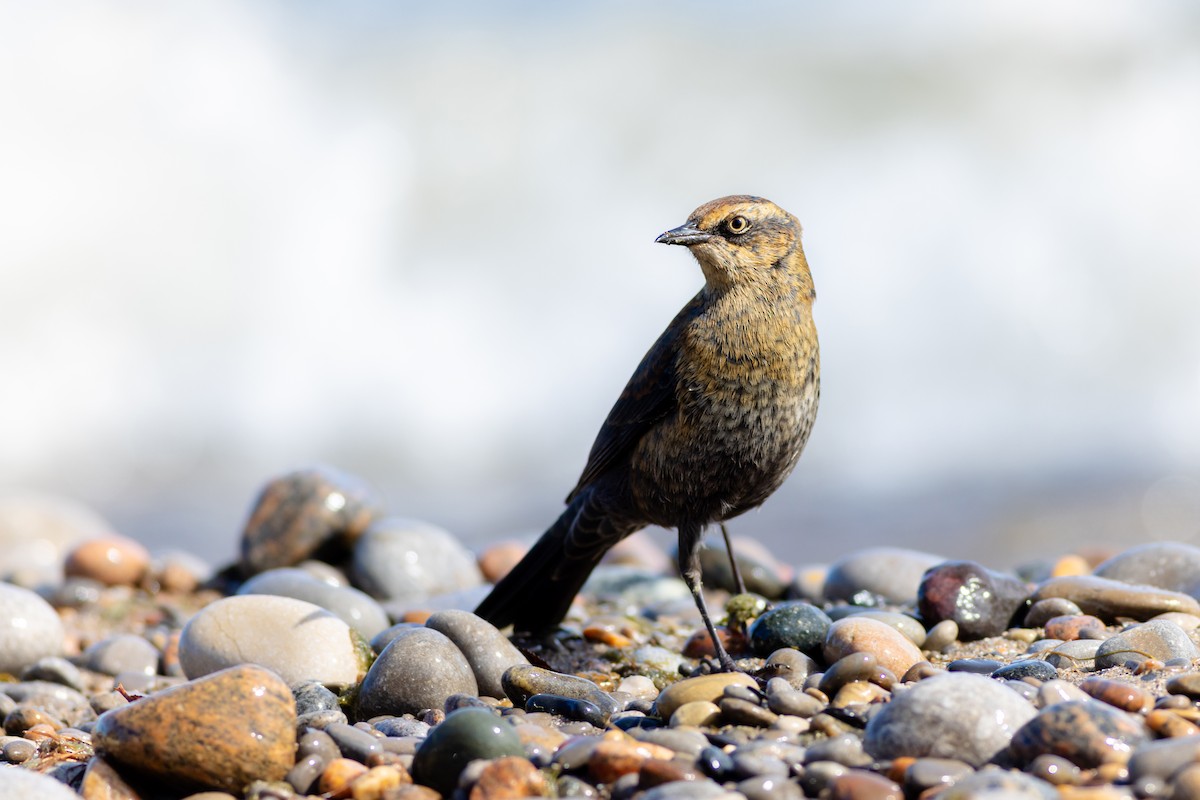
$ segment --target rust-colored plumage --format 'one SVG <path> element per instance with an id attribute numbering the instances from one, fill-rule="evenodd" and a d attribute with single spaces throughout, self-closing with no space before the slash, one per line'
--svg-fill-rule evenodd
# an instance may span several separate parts
<path id="1" fill-rule="evenodd" d="M 725 669 L 733 669 L 733 662 L 720 646 L 701 593 L 698 551 L 704 528 L 760 505 L 784 480 L 796 465 L 815 419 L 819 395 L 819 351 L 811 310 L 815 292 L 800 240 L 800 225 L 794 217 L 766 199 L 733 195 L 700 206 L 683 225 L 663 234 L 655 241 L 689 247 L 705 275 L 705 286 L 678 314 L 643 359 L 603 424 L 578 483 L 567 499 L 567 508 L 521 561 L 493 590 L 475 612 L 498 626 L 513 624 L 518 631 L 543 632 L 560 622 L 578 590 L 605 552 L 624 537 L 650 524 L 678 529 L 680 572 L 690 588 Z"/>

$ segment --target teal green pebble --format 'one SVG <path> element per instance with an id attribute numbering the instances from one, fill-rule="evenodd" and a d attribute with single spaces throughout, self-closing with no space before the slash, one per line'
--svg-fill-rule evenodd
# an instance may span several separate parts
<path id="1" fill-rule="evenodd" d="M 464 708 L 449 714 L 441 724 L 434 728 L 416 753 L 413 762 L 413 777 L 415 782 L 432 788 L 448 798 L 457 786 L 460 773 L 469 762 L 478 759 L 492 759 L 507 756 L 522 756 L 524 752 L 517 735 L 510 725 L 488 709 Z"/>
<path id="2" fill-rule="evenodd" d="M 831 623 L 830 617 L 816 607 L 806 603 L 794 602 L 779 605 L 760 616 L 750 628 L 751 647 L 756 654 L 764 657 L 782 648 L 793 648 L 809 654 L 819 654 Z"/>

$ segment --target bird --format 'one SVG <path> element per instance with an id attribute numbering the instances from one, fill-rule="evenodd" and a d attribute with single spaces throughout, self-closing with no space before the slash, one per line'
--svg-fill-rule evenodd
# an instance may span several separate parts
<path id="1" fill-rule="evenodd" d="M 516 633 L 543 634 L 553 631 L 566 615 L 572 601 L 604 554 L 623 538 L 649 525 L 677 529 L 679 569 L 714 645 L 716 659 L 722 672 L 738 669 L 717 635 L 703 595 L 699 554 L 704 530 L 761 505 L 794 470 L 816 418 L 820 391 L 819 347 L 812 311 L 816 290 L 802 246 L 799 220 L 769 200 L 750 195 L 733 195 L 702 204 L 680 225 L 659 235 L 655 242 L 689 248 L 699 265 L 705 282 L 646 353 L 601 426 L 577 484 L 567 497 L 565 510 L 483 600 L 474 613 L 500 628 L 512 625 Z"/>

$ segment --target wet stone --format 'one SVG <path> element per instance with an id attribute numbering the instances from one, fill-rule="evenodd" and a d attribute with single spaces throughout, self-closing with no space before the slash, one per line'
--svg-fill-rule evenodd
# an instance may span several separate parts
<path id="1" fill-rule="evenodd" d="M 326 467 L 320 467 L 292 472 L 270 481 L 262 490 L 255 502 L 243 532 L 241 546 L 241 567 L 244 574 L 250 576 L 272 568 L 292 566 L 314 556 L 338 560 L 337 556 L 348 551 L 350 544 L 357 539 L 376 516 L 380 503 L 374 492 L 360 479 Z"/>
<path id="2" fill-rule="evenodd" d="M 1023 615 L 1029 591 L 1025 583 L 1017 578 L 991 570 L 972 562 L 959 561 L 943 563 L 927 571 L 923 577 L 918 592 L 918 607 L 922 618 L 930 625 L 950 618 L 957 623 L 961 640 L 973 640 L 998 635 L 1008 628 L 1018 613 Z"/>
<path id="3" fill-rule="evenodd" d="M 415 755 L 412 770 L 415 781 L 449 796 L 458 783 L 459 774 L 468 763 L 477 759 L 492 759 L 507 756 L 524 756 L 520 741 L 511 726 L 490 711 L 482 709 L 462 709 L 447 716 L 445 720 L 433 729 Z"/>
<path id="4" fill-rule="evenodd" d="M 289 688 L 274 674 L 257 666 L 239 666 L 154 694 L 126 706 L 105 713 L 97 722 L 92 734 L 95 750 L 139 774 L 186 784 L 241 793 L 246 785 L 255 779 L 282 780 L 293 764 L 295 747 L 295 707 Z M 180 730 L 187 730 L 187 736 L 177 735 Z"/>
<path id="5" fill-rule="evenodd" d="M 877 758 L 920 757 L 957 758 L 977 766 L 986 763 L 1007 746 L 1016 731 L 1037 714 L 1033 706 L 1000 683 L 981 676 L 949 673 L 921 681 L 913 686 L 895 692 L 892 700 L 868 721 L 864 743 L 866 751 Z"/>
<path id="6" fill-rule="evenodd" d="M 990 675 L 1003 666 L 1003 662 L 992 659 L 980 658 L 968 658 L 966 659 L 959 659 L 952 661 L 947 664 L 947 671 L 952 672 L 962 672 L 974 674 Z"/>
<path id="7" fill-rule="evenodd" d="M 831 787 L 831 800 L 904 800 L 904 793 L 900 786 L 882 775 L 859 769 L 853 769 L 833 780 Z"/>
<path id="8" fill-rule="evenodd" d="M 1200 700 L 1200 672 L 1196 671 L 1189 671 L 1173 677 L 1169 679 L 1166 685 L 1167 691 L 1173 694 L 1183 695 L 1194 700 Z"/>
<path id="9" fill-rule="evenodd" d="M 823 646 L 823 653 L 826 663 L 832 663 L 853 653 L 870 653 L 876 658 L 880 666 L 889 670 L 896 675 L 903 675 L 915 664 L 923 660 L 920 650 L 902 634 L 890 626 L 876 620 L 854 616 L 837 621 L 831 625 Z"/>
<path id="10" fill-rule="evenodd" d="M 1125 764 L 1133 750 L 1148 739 L 1144 723 L 1126 713 L 1100 702 L 1089 700 L 1059 703 L 1045 709 L 1019 730 L 1013 738 L 1012 753 L 1023 764 L 1029 764 L 1037 755 L 1047 754 L 1060 756 L 1085 769 L 1095 768 L 1106 763 Z"/>
<path id="11" fill-rule="evenodd" d="M 802 800 L 804 794 L 797 783 L 784 776 L 767 775 L 748 778 L 738 782 L 735 787 L 739 793 L 748 800 Z"/>
<path id="12" fill-rule="evenodd" d="M 728 724 L 758 727 L 769 727 L 777 721 L 778 715 L 768 709 L 748 700 L 735 697 L 722 697 L 717 704 L 721 711 L 722 719 Z"/>
<path id="13" fill-rule="evenodd" d="M 853 602 L 864 599 L 882 598 L 885 602 L 901 604 L 914 602 L 924 571 L 943 561 L 942 557 L 909 549 L 880 547 L 860 550 L 845 557 L 833 564 L 826 575 L 823 593 L 827 600 L 845 600 Z"/>
<path id="14" fill-rule="evenodd" d="M 818 685 L 819 690 L 828 696 L 833 696 L 846 684 L 857 681 L 869 681 L 889 690 L 898 681 L 894 673 L 879 665 L 878 660 L 872 653 L 853 653 L 833 663 L 824 673 Z"/>
<path id="15" fill-rule="evenodd" d="M 610 715 L 604 713 L 596 704 L 585 700 L 550 694 L 537 694 L 530 697 L 526 702 L 525 707 L 528 712 L 547 712 L 570 719 L 589 723 L 599 728 L 604 728 Z"/>
<path id="16" fill-rule="evenodd" d="M 1096 669 L 1103 669 L 1131 662 L 1136 664 L 1152 659 L 1164 662 L 1177 658 L 1189 661 L 1200 657 L 1200 652 L 1185 631 L 1173 622 L 1162 620 L 1151 620 L 1118 633 L 1100 644 L 1095 657 Z"/>
<path id="17" fill-rule="evenodd" d="M 1060 795 L 1053 785 L 1032 776 L 1009 770 L 986 769 L 963 777 L 937 796 L 939 800 L 976 800 L 976 798 L 1002 798 L 1006 800 L 1060 800 Z"/>
<path id="18" fill-rule="evenodd" d="M 433 613 L 426 622 L 426 626 L 441 633 L 451 640 L 465 656 L 475 676 L 479 692 L 485 695 L 499 699 L 505 696 L 501 678 L 506 670 L 513 666 L 529 664 L 528 659 L 494 626 L 471 612 L 465 611 L 446 610 Z"/>
<path id="19" fill-rule="evenodd" d="M 1148 692 L 1133 684 L 1093 676 L 1082 682 L 1079 688 L 1090 696 L 1126 712 L 1141 713 L 1148 711 L 1154 707 L 1154 697 Z"/>
<path id="20" fill-rule="evenodd" d="M 1081 614 L 1054 617 L 1045 622 L 1045 637 L 1069 641 L 1085 638 L 1092 639 L 1101 639 L 1106 637 L 1104 622 L 1093 616 Z"/>
<path id="21" fill-rule="evenodd" d="M 933 652 L 944 652 L 952 645 L 958 641 L 959 631 L 957 623 L 950 618 L 936 623 L 929 629 L 923 642 L 920 646 L 925 650 Z"/>
<path id="22" fill-rule="evenodd" d="M 904 785 L 911 795 L 918 795 L 931 788 L 948 786 L 973 773 L 974 769 L 971 765 L 957 759 L 924 757 L 915 759 L 904 772 Z"/>
<path id="23" fill-rule="evenodd" d="M 771 653 L 766 660 L 763 670 L 763 674 L 770 679 L 779 678 L 787 681 L 798 689 L 802 689 L 808 676 L 819 671 L 817 663 L 809 656 L 791 648 L 784 648 Z"/>
<path id="24" fill-rule="evenodd" d="M 1002 680 L 1021 680 L 1028 677 L 1035 678 L 1040 681 L 1049 681 L 1058 677 L 1058 670 L 1051 664 L 1046 661 L 1035 658 L 1014 661 L 998 668 L 991 673 L 991 677 Z"/>
<path id="25" fill-rule="evenodd" d="M 826 614 L 812 605 L 801 602 L 791 602 L 776 606 L 759 617 L 752 625 L 749 633 L 751 647 L 757 655 L 766 656 L 781 648 L 792 648 L 811 655 L 819 652 L 831 622 Z"/>
<path id="26" fill-rule="evenodd" d="M 1036 757 L 1027 768 L 1028 773 L 1053 785 L 1074 785 L 1079 783 L 1081 775 L 1080 768 L 1067 759 L 1053 755 L 1044 754 Z"/>
<path id="27" fill-rule="evenodd" d="M 326 711 L 339 710 L 339 701 L 336 694 L 317 681 L 303 681 L 291 687 L 296 705 L 297 716 L 301 716 Z"/>
<path id="28" fill-rule="evenodd" d="M 449 639 L 437 631 L 426 628 L 415 628 L 394 639 L 379 655 L 361 683 L 358 695 L 358 713 L 362 719 L 382 715 L 418 714 L 425 709 L 442 709 L 447 698 L 458 693 L 477 695 L 478 690 L 474 675 L 465 657 Z"/>
<path id="29" fill-rule="evenodd" d="M 1200 761 L 1200 735 L 1162 740 L 1150 742 L 1138 748 L 1128 763 L 1130 782 L 1135 788 L 1149 784 L 1159 786 L 1166 785 L 1171 776 L 1175 774 L 1186 765 Z"/>
<path id="30" fill-rule="evenodd" d="M 40 659 L 22 672 L 21 677 L 22 681 L 45 681 L 66 686 L 80 692 L 84 687 L 84 679 L 80 670 L 76 665 L 61 657 L 52 656 Z"/>
<path id="31" fill-rule="evenodd" d="M 734 673 L 716 673 L 682 680 L 670 685 L 659 694 L 655 704 L 657 714 L 664 719 L 670 719 L 676 709 L 686 703 L 698 701 L 716 702 L 724 695 L 726 686 L 737 685 L 757 689 L 757 683 L 749 675 L 739 672 Z"/>
<path id="32" fill-rule="evenodd" d="M 382 740 L 361 729 L 345 723 L 335 723 L 325 727 L 324 731 L 333 741 L 337 746 L 342 756 L 365 764 L 370 756 L 383 751 Z"/>
<path id="33" fill-rule="evenodd" d="M 859 616 L 883 622 L 896 629 L 918 647 L 923 647 L 927 636 L 927 632 L 920 622 L 909 615 L 893 612 L 869 609 L 856 612 Z"/>
<path id="34" fill-rule="evenodd" d="M 1151 586 L 1131 584 L 1095 576 L 1065 576 L 1047 580 L 1038 586 L 1032 597 L 1034 602 L 1055 597 L 1065 598 L 1075 603 L 1083 613 L 1092 615 L 1111 623 L 1120 617 L 1143 621 L 1163 612 L 1181 612 L 1200 616 L 1200 603 L 1194 598 L 1184 594 Z"/>
<path id="35" fill-rule="evenodd" d="M 537 694 L 549 694 L 588 701 L 594 704 L 604 713 L 610 715 L 618 710 L 617 704 L 610 695 L 602 690 L 593 682 L 580 677 L 558 673 L 542 668 L 529 665 L 516 665 L 503 672 L 502 681 L 505 694 L 515 705 L 524 706 L 529 698 Z"/>
<path id="36" fill-rule="evenodd" d="M 1042 627 L 1051 619 L 1064 616 L 1078 616 L 1082 614 L 1081 609 L 1073 602 L 1065 598 L 1057 597 L 1052 597 L 1034 602 L 1026 612 L 1023 624 L 1027 627 Z"/>

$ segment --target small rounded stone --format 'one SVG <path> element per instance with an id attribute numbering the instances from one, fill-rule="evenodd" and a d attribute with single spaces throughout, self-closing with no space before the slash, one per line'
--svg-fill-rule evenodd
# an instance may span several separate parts
<path id="1" fill-rule="evenodd" d="M 1082 612 L 1078 605 L 1067 599 L 1058 596 L 1034 602 L 1026 612 L 1023 624 L 1027 627 L 1042 627 L 1050 620 L 1057 617 L 1072 616 L 1081 616 Z"/>
<path id="2" fill-rule="evenodd" d="M 678 708 L 686 703 L 698 701 L 716 702 L 724 695 L 726 686 L 738 685 L 750 688 L 757 688 L 757 683 L 749 675 L 739 672 L 717 673 L 681 680 L 669 686 L 660 693 L 655 703 L 656 710 L 660 718 L 668 721 Z"/>
<path id="3" fill-rule="evenodd" d="M 915 664 L 923 660 L 920 650 L 902 634 L 888 625 L 873 619 L 857 617 L 849 617 L 831 624 L 823 648 L 825 661 L 830 664 L 852 653 L 872 653 L 880 665 L 896 675 L 903 675 Z"/>
<path id="4" fill-rule="evenodd" d="M 16 675 L 43 658 L 61 655 L 64 632 L 60 617 L 48 603 L 32 591 L 5 583 L 0 583 L 0 672 Z"/>
<path id="5" fill-rule="evenodd" d="M 76 545 L 67 555 L 64 565 L 65 576 L 86 578 L 111 586 L 137 584 L 145 574 L 150 564 L 149 552 L 139 543 L 127 538 L 113 534 L 102 538 L 92 539 Z"/>
<path id="6" fill-rule="evenodd" d="M 529 661 L 497 628 L 471 612 L 458 610 L 437 611 L 426 620 L 426 627 L 441 633 L 451 640 L 465 656 L 475 676 L 480 693 L 499 699 L 505 696 L 501 678 L 506 670 L 515 665 L 528 665 Z"/>
<path id="7" fill-rule="evenodd" d="M 801 602 L 792 602 L 779 605 L 762 614 L 752 625 L 749 632 L 751 648 L 757 655 L 766 656 L 779 649 L 789 647 L 811 655 L 819 652 L 832 622 L 824 612 L 812 605 Z"/>
<path id="8" fill-rule="evenodd" d="M 934 652 L 943 652 L 958 641 L 959 631 L 957 623 L 952 619 L 945 619 L 933 625 L 927 632 L 922 648 L 927 651 Z"/>
<path id="9" fill-rule="evenodd" d="M 518 664 L 507 669 L 501 677 L 504 693 L 515 705 L 524 706 L 529 698 L 537 694 L 550 694 L 583 700 L 593 703 L 604 713 L 610 715 L 618 710 L 618 705 L 610 694 L 600 689 L 594 682 L 577 676 L 560 673 L 534 666 Z"/>
<path id="10" fill-rule="evenodd" d="M 414 780 L 447 796 L 451 794 L 457 785 L 460 773 L 468 763 L 475 760 L 524 755 L 520 741 L 512 727 L 488 710 L 467 708 L 452 713 L 439 725 L 434 728 L 415 754 L 412 767 Z"/>
<path id="11" fill-rule="evenodd" d="M 991 673 L 991 677 L 1001 680 L 1021 680 L 1028 677 L 1043 681 L 1053 680 L 1058 677 L 1058 670 L 1051 664 L 1041 659 L 1031 658 L 1012 662 L 998 668 Z"/>
<path id="12" fill-rule="evenodd" d="M 446 530 L 424 522 L 395 518 L 385 518 L 373 522 L 354 547 L 351 575 L 356 585 L 373 597 L 393 601 L 421 601 L 433 595 L 443 594 L 482 586 L 483 580 L 474 555 Z"/>
<path id="13" fill-rule="evenodd" d="M 868 721 L 864 742 L 867 752 L 878 758 L 894 758 L 902 756 L 956 758 L 976 766 L 983 765 L 1008 745 L 1016 731 L 1037 713 L 1032 705 L 998 682 L 981 676 L 959 673 L 947 673 L 926 679 L 895 693 L 891 701 Z"/>
<path id="14" fill-rule="evenodd" d="M 152 644 L 142 637 L 131 634 L 115 634 L 104 639 L 85 650 L 83 654 L 83 665 L 88 669 L 109 675 L 116 675 L 128 672 L 152 675 L 157 674 L 160 657 L 160 653 Z"/>
<path id="15" fill-rule="evenodd" d="M 823 593 L 827 600 L 848 600 L 881 598 L 887 602 L 901 604 L 914 602 L 924 572 L 944 560 L 941 556 L 902 548 L 876 547 L 854 552 L 831 565 L 826 576 Z"/>
<path id="16" fill-rule="evenodd" d="M 1046 754 L 1061 756 L 1086 769 L 1095 768 L 1106 763 L 1125 764 L 1135 748 L 1148 739 L 1145 725 L 1131 716 L 1108 705 L 1090 699 L 1085 701 L 1070 701 L 1056 704 L 1045 709 L 1015 734 L 1012 743 L 1013 754 L 1024 763 L 1031 762 L 1037 755 Z"/>
<path id="17" fill-rule="evenodd" d="M 1175 623 L 1164 620 L 1152 620 L 1129 628 L 1105 640 L 1098 648 L 1095 655 L 1096 669 L 1104 669 L 1130 662 L 1139 663 L 1152 659 L 1164 662 L 1178 658 L 1190 661 L 1200 657 L 1200 652 L 1187 633 Z"/>
<path id="18" fill-rule="evenodd" d="M 363 719 L 383 715 L 417 714 L 426 709 L 441 709 L 447 698 L 458 693 L 478 695 L 478 687 L 469 663 L 460 650 L 443 634 L 428 628 L 414 628 L 394 639 L 380 654 L 362 681 L 358 695 L 358 713 Z"/>

